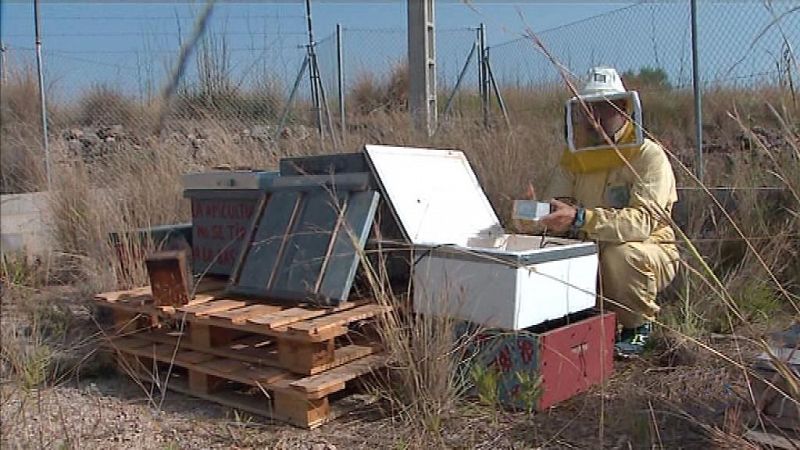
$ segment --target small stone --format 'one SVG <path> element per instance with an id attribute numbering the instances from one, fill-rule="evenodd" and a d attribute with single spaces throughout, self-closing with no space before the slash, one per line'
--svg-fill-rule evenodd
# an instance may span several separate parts
<path id="1" fill-rule="evenodd" d="M 256 139 L 263 140 L 269 140 L 272 136 L 272 132 L 271 127 L 263 125 L 256 125 L 250 128 L 250 136 Z"/>
<path id="2" fill-rule="evenodd" d="M 81 139 L 82 144 L 83 142 L 84 147 L 87 147 L 99 144 L 101 141 L 100 137 L 96 134 L 92 132 L 93 133 L 86 133 Z"/>
<path id="3" fill-rule="evenodd" d="M 82 130 L 80 129 L 75 128 L 67 130 L 64 133 L 64 138 L 68 140 L 73 140 L 80 139 L 84 134 Z"/>
<path id="4" fill-rule="evenodd" d="M 72 139 L 68 141 L 68 145 L 67 146 L 68 150 L 71 155 L 77 155 L 81 153 L 84 146 L 82 142 L 76 139 Z"/>

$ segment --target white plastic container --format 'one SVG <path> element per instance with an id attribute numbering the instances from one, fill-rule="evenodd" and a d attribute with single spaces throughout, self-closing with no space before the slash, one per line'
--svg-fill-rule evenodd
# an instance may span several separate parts
<path id="1" fill-rule="evenodd" d="M 420 313 L 459 318 L 489 327 L 518 330 L 595 307 L 598 258 L 596 245 L 592 243 L 536 236 L 506 234 L 490 203 L 463 153 L 459 151 L 377 146 L 367 145 L 365 151 L 383 192 L 414 251 L 413 270 L 413 302 L 415 310 Z"/>

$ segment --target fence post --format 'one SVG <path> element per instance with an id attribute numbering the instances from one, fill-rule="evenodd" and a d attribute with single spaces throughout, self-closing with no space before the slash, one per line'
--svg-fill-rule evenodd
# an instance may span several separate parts
<path id="1" fill-rule="evenodd" d="M 4 84 L 7 80 L 7 59 L 6 57 L 7 49 L 4 42 L 0 40 L 0 79 Z"/>
<path id="2" fill-rule="evenodd" d="M 47 113 L 46 108 L 45 92 L 41 46 L 40 26 L 39 17 L 39 0 L 34 0 L 35 40 L 39 90 L 41 105 L 42 135 L 45 158 L 45 166 L 47 182 L 47 188 L 50 192 L 52 185 L 50 157 L 48 138 Z"/>
<path id="3" fill-rule="evenodd" d="M 480 88 L 480 93 L 483 117 L 483 122 L 485 127 L 489 127 L 489 84 L 487 66 L 486 28 L 484 23 L 481 23 L 479 29 L 480 60 L 479 71 L 480 76 L 479 80 L 481 85 Z"/>
<path id="4" fill-rule="evenodd" d="M 702 97 L 701 82 L 699 70 L 697 16 L 697 0 L 691 0 L 691 27 L 692 49 L 692 70 L 694 105 L 696 148 L 695 171 L 696 177 L 702 182 L 704 173 L 703 166 L 703 144 L 702 111 Z"/>
<path id="5" fill-rule="evenodd" d="M 280 118 L 278 126 L 275 133 L 274 139 L 277 140 L 283 131 L 287 120 L 291 110 L 291 106 L 296 95 L 300 84 L 309 66 L 309 57 L 307 53 L 306 54 L 296 77 L 290 94 Z"/>
<path id="6" fill-rule="evenodd" d="M 320 139 L 321 148 L 324 150 L 324 128 L 322 107 L 320 102 L 319 85 L 319 74 L 317 70 L 315 48 L 316 44 L 314 40 L 311 12 L 311 0 L 305 0 L 308 44 L 307 47 L 309 70 L 309 78 L 312 101 L 315 113 L 317 127 Z"/>
<path id="7" fill-rule="evenodd" d="M 439 124 L 444 121 L 448 119 L 452 106 L 454 99 L 457 94 L 465 75 L 474 56 L 478 47 L 477 40 L 473 45 L 468 55 L 464 65 L 458 77 L 455 85 L 452 92 L 448 98 L 442 116 L 442 120 Z"/>
<path id="8" fill-rule="evenodd" d="M 337 23 L 336 28 L 337 61 L 338 98 L 339 102 L 340 126 L 341 139 L 344 140 L 346 131 L 345 106 L 344 68 L 343 59 L 343 29 L 340 23 Z"/>

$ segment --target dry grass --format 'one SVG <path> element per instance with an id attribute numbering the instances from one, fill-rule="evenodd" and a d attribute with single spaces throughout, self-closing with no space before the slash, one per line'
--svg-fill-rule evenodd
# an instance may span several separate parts
<path id="1" fill-rule="evenodd" d="M 746 367 L 748 357 L 737 347 L 709 352 L 711 332 L 744 334 L 753 339 L 797 316 L 784 293 L 797 298 L 800 270 L 796 263 L 800 250 L 800 201 L 797 109 L 791 109 L 790 93 L 770 86 L 745 90 L 720 90 L 706 92 L 706 137 L 711 150 L 705 186 L 779 186 L 787 189 L 769 202 L 747 190 L 736 197 L 735 228 L 703 193 L 686 198 L 693 213 L 685 230 L 692 241 L 683 244 L 687 253 L 696 247 L 714 273 L 706 273 L 700 260 L 688 258 L 686 276 L 663 308 L 665 364 L 703 367 L 709 355 Z M 163 136 L 145 134 L 153 111 L 140 108 L 109 89 L 98 89 L 83 99 L 77 113 L 61 113 L 57 122 L 67 128 L 75 125 L 120 123 L 135 136 L 116 145 L 99 160 L 89 162 L 68 158 L 64 140 L 52 139 L 57 161 L 52 200 L 53 230 L 62 253 L 71 257 L 82 284 L 89 290 L 127 288 L 147 282 L 141 256 L 155 244 L 122 239 L 124 259 L 120 261 L 107 233 L 189 220 L 189 210 L 180 185 L 180 174 L 224 164 L 273 169 L 282 156 L 319 153 L 318 139 L 267 141 L 242 138 L 241 129 L 251 124 L 214 116 L 214 103 L 192 103 L 192 120 L 171 119 Z M 511 129 L 496 124 L 486 131 L 466 101 L 451 122 L 432 138 L 413 131 L 405 110 L 405 73 L 399 65 L 385 84 L 366 77 L 350 94 L 356 116 L 349 120 L 351 129 L 339 151 L 355 151 L 365 143 L 464 149 L 501 219 L 509 216 L 511 200 L 522 196 L 530 182 L 541 192 L 563 147 L 561 115 L 568 92 L 562 88 L 532 90 L 507 88 L 503 94 L 511 112 Z M 391 434 L 400 445 L 449 444 L 442 436 L 452 431 L 454 418 L 474 415 L 486 419 L 486 412 L 465 411 L 463 381 L 457 378 L 458 344 L 452 321 L 410 316 L 400 307 L 380 328 L 396 371 L 378 386 L 386 399 L 390 415 L 408 431 Z M 69 320 L 29 300 L 32 281 L 27 270 L 5 266 L 4 295 L 4 318 L 19 317 L 27 325 L 3 326 L 3 374 L 30 388 L 51 384 L 62 371 L 53 367 L 53 356 L 63 352 L 63 329 L 42 323 L 68 324 Z M 3 90 L 2 180 L 4 190 L 34 190 L 42 187 L 43 165 L 39 151 L 35 84 L 29 71 L 15 75 Z M 659 137 L 678 162 L 692 161 L 691 94 L 659 88 L 642 90 L 646 127 Z M 652 404 L 637 401 L 636 407 L 644 412 L 619 421 L 636 435 L 628 441 L 663 447 L 662 423 Z M 384 289 L 387 284 L 379 266 L 370 271 L 377 300 L 403 306 L 409 299 Z M 715 442 L 738 442 L 734 427 L 716 427 L 709 418 L 695 415 Z M 650 386 L 638 392 L 647 398 L 675 401 Z M 688 171 L 675 169 L 682 186 L 696 186 Z M 675 348 L 685 346 L 698 358 L 674 358 Z M 206 141 L 199 147 L 184 137 L 202 131 Z M 558 444 L 558 434 L 538 438 L 537 443 Z M 240 108 L 241 99 L 232 95 L 226 110 Z M 265 106 L 253 101 L 254 117 Z M 655 408 L 671 408 L 669 401 Z M 780 106 L 778 115 L 769 109 Z"/>
<path id="2" fill-rule="evenodd" d="M 2 138 L 0 157 L 0 192 L 24 192 L 41 190 L 45 185 L 45 177 L 41 139 L 41 123 L 40 108 L 37 102 L 38 90 L 35 72 L 29 68 L 10 70 L 7 80 L 0 91 L 0 134 Z"/>

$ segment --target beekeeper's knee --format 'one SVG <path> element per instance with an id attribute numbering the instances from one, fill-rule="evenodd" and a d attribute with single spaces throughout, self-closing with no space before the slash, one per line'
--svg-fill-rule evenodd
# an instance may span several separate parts
<path id="1" fill-rule="evenodd" d="M 639 243 L 622 243 L 620 244 L 608 244 L 601 247 L 600 255 L 601 277 L 610 281 L 622 281 L 643 273 L 646 269 L 646 256 Z"/>

